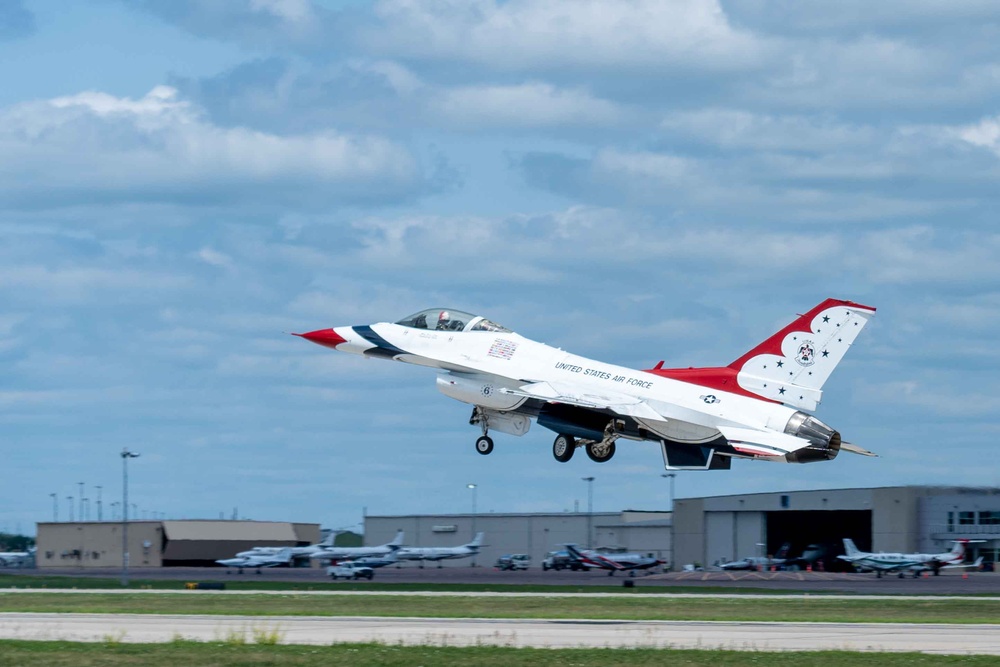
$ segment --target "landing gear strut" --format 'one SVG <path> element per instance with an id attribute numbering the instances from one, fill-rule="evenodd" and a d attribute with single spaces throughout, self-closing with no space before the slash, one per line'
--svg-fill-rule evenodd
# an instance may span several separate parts
<path id="1" fill-rule="evenodd" d="M 488 455 L 493 451 L 494 445 L 493 441 L 488 435 L 488 418 L 478 406 L 474 406 L 470 422 L 471 425 L 479 424 L 482 429 L 482 435 L 476 440 L 475 445 L 476 451 L 482 455 Z"/>

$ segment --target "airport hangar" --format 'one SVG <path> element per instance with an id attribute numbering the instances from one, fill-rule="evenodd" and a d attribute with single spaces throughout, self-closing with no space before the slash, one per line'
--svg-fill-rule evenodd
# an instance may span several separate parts
<path id="1" fill-rule="evenodd" d="M 753 555 L 774 554 L 784 542 L 791 542 L 790 555 L 797 556 L 811 543 L 828 546 L 827 565 L 839 565 L 834 556 L 843 552 L 842 538 L 850 538 L 864 551 L 940 552 L 950 550 L 952 539 L 983 540 L 969 546 L 971 559 L 982 555 L 986 563 L 1000 562 L 1000 488 L 906 486 L 892 487 L 794 491 L 676 499 L 673 513 L 628 510 L 611 513 L 484 513 L 472 514 L 365 516 L 365 545 L 388 543 L 399 529 L 405 530 L 405 544 L 424 547 L 454 546 L 468 542 L 477 531 L 485 532 L 484 546 L 474 562 L 478 565 L 492 565 L 501 554 L 527 553 L 538 566 L 547 553 L 568 542 L 649 554 L 671 563 L 709 565 Z M 469 567 L 469 558 L 441 561 L 442 566 Z"/>
<path id="2" fill-rule="evenodd" d="M 129 563 L 135 567 L 214 566 L 217 559 L 232 558 L 236 553 L 258 546 L 307 546 L 321 541 L 320 524 L 234 520 L 153 520 L 128 521 Z M 122 568 L 122 523 L 118 521 L 96 522 L 46 522 L 37 524 L 36 564 L 38 568 Z M 309 560 L 305 559 L 300 565 L 310 566 Z"/>
<path id="3" fill-rule="evenodd" d="M 862 550 L 946 552 L 954 539 L 983 540 L 968 547 L 972 558 L 982 555 L 986 563 L 1000 562 L 1000 488 L 907 486 L 897 487 L 794 491 L 676 499 L 674 513 L 655 511 L 525 513 L 365 516 L 365 545 L 378 545 L 391 541 L 399 529 L 405 530 L 405 544 L 424 547 L 455 546 L 469 542 L 476 531 L 486 532 L 483 549 L 475 559 L 442 560 L 442 566 L 491 566 L 501 554 L 527 553 L 538 566 L 546 553 L 568 542 L 583 546 L 612 547 L 652 555 L 670 563 L 701 565 L 776 552 L 784 541 L 791 542 L 791 556 L 799 555 L 808 544 L 825 543 L 837 554 L 843 537 L 851 537 Z M 139 567 L 214 565 L 214 561 L 256 546 L 302 546 L 318 542 L 321 536 L 319 524 L 221 520 L 129 521 L 130 564 Z M 115 568 L 121 565 L 121 522 L 50 522 L 38 524 L 36 561 L 39 568 Z M 297 565 L 317 565 L 302 558 Z"/>

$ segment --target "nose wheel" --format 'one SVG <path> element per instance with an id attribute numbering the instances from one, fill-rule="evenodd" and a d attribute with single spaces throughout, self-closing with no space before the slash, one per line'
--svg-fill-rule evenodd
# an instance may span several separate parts
<path id="1" fill-rule="evenodd" d="M 482 455 L 488 455 L 493 451 L 494 445 L 492 438 L 486 435 L 483 435 L 476 440 L 475 447 L 477 452 Z"/>

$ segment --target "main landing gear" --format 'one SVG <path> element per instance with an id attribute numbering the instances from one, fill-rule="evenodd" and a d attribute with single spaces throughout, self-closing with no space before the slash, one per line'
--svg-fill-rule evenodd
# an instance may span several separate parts
<path id="1" fill-rule="evenodd" d="M 576 440 L 573 436 L 565 434 L 558 434 L 553 443 L 553 455 L 556 460 L 562 463 L 568 462 L 572 457 L 576 447 L 583 446 L 589 458 L 593 461 L 599 463 L 607 462 L 614 456 L 616 449 L 615 441 L 620 437 L 614 430 L 614 424 L 610 421 L 606 428 L 602 440 Z"/>
<path id="2" fill-rule="evenodd" d="M 488 435 L 488 416 L 477 406 L 473 408 L 472 415 L 469 424 L 474 425 L 479 424 L 482 429 L 482 435 L 475 441 L 475 448 L 478 453 L 482 455 L 488 455 L 493 451 L 494 447 L 493 441 Z"/>

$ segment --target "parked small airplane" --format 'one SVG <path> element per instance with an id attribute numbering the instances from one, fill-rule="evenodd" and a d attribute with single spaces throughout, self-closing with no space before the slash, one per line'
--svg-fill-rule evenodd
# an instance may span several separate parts
<path id="1" fill-rule="evenodd" d="M 397 556 L 398 551 L 382 556 L 370 556 L 351 559 L 349 562 L 359 566 L 364 566 L 374 568 L 379 568 L 399 564 L 399 560 Z"/>
<path id="2" fill-rule="evenodd" d="M 10 552 L 0 552 L 0 566 L 5 566 L 20 567 L 30 561 L 34 556 L 37 548 L 33 547 L 26 551 Z"/>
<path id="3" fill-rule="evenodd" d="M 791 546 L 789 542 L 785 542 L 775 554 L 774 557 L 766 556 L 759 557 L 753 556 L 749 556 L 742 559 L 730 562 L 719 563 L 718 567 L 724 570 L 768 570 L 773 567 L 783 567 L 789 559 L 787 557 Z"/>
<path id="4" fill-rule="evenodd" d="M 478 555 L 483 540 L 484 532 L 478 532 L 472 541 L 466 544 L 454 547 L 405 547 L 399 550 L 394 554 L 400 561 L 409 560 L 421 561 L 419 567 L 424 568 L 424 561 L 439 562 L 438 567 L 442 567 L 439 560 L 466 558 Z"/>
<path id="5" fill-rule="evenodd" d="M 494 446 L 490 430 L 523 437 L 533 420 L 557 434 L 551 450 L 557 461 L 568 462 L 581 446 L 593 462 L 606 462 L 613 457 L 618 439 L 658 442 L 667 470 L 730 469 L 733 457 L 800 464 L 834 459 L 841 450 L 874 457 L 873 453 L 843 441 L 840 433 L 802 410 L 814 410 L 820 403 L 823 385 L 876 309 L 844 300 L 827 299 L 726 367 L 664 369 L 662 361 L 650 369 L 638 371 L 577 356 L 521 336 L 481 316 L 443 308 L 420 311 L 397 322 L 323 329 L 297 335 L 323 346 L 368 357 L 396 360 L 437 369 L 437 388 L 447 396 L 474 406 L 470 422 L 483 432 L 474 445 L 480 454 L 490 454 Z"/>
<path id="6" fill-rule="evenodd" d="M 858 569 L 875 571 L 878 578 L 888 572 L 897 572 L 900 578 L 904 577 L 905 572 L 912 571 L 914 578 L 919 577 L 921 572 L 931 571 L 937 576 L 942 569 L 977 567 L 982 563 L 982 558 L 971 564 L 964 564 L 966 546 L 971 540 L 954 540 L 955 545 L 950 552 L 934 554 L 925 553 L 873 552 L 864 552 L 858 549 L 852 539 L 844 538 L 845 554 L 837 557 L 849 562 Z"/>
<path id="7" fill-rule="evenodd" d="M 237 558 L 248 558 L 271 555 L 280 552 L 285 549 L 289 549 L 293 557 L 298 557 L 309 556 L 314 553 L 324 550 L 333 546 L 335 534 L 331 533 L 322 541 L 317 544 L 299 547 L 286 547 L 264 546 L 254 547 L 246 551 L 239 552 L 234 556 Z"/>
<path id="8" fill-rule="evenodd" d="M 581 550 L 574 544 L 564 544 L 567 550 L 571 556 L 588 567 L 608 570 L 608 576 L 612 576 L 617 571 L 629 571 L 633 577 L 635 570 L 648 569 L 666 563 L 649 555 L 645 556 L 637 553 L 622 553 L 606 554 L 591 550 Z"/>
<path id="9" fill-rule="evenodd" d="M 383 545 L 363 547 L 338 547 L 332 546 L 310 553 L 310 558 L 333 561 L 337 562 L 372 556 L 385 556 L 400 549 L 404 539 L 404 532 L 400 529 L 392 541 Z"/>
<path id="10" fill-rule="evenodd" d="M 215 562 L 226 567 L 229 575 L 229 568 L 237 568 L 239 574 L 243 574 L 244 568 L 255 569 L 259 575 L 262 568 L 268 568 L 289 565 L 292 559 L 291 548 L 286 547 L 272 554 L 261 554 L 253 556 L 243 557 L 238 557 L 216 560 Z"/>

